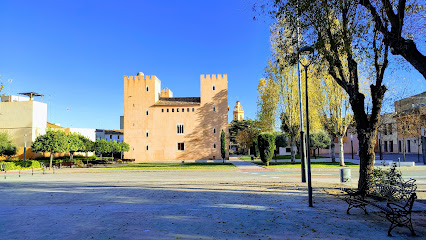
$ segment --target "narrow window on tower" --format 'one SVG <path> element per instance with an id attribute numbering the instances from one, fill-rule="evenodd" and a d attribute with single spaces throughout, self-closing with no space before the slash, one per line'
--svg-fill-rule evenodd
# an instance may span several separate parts
<path id="1" fill-rule="evenodd" d="M 183 143 L 178 143 L 178 151 L 184 151 L 184 143 L 182 142 Z"/>
<path id="2" fill-rule="evenodd" d="M 192 108 L 192 112 L 194 112 L 194 108 Z"/>
<path id="3" fill-rule="evenodd" d="M 215 89 L 215 85 L 213 85 L 213 92 Z"/>
<path id="4" fill-rule="evenodd" d="M 177 134 L 184 134 L 184 125 L 182 124 L 177 124 Z"/>
<path id="5" fill-rule="evenodd" d="M 162 112 L 164 112 L 164 109 L 162 109 Z"/>
<path id="6" fill-rule="evenodd" d="M 148 86 L 146 86 L 146 90 L 148 93 L 149 89 Z"/>
<path id="7" fill-rule="evenodd" d="M 213 111 L 216 112 L 216 108 L 217 107 L 213 106 Z"/>
<path id="8" fill-rule="evenodd" d="M 216 143 L 214 143 L 213 148 L 216 149 Z"/>
<path id="9" fill-rule="evenodd" d="M 182 108 L 182 112 L 184 112 L 184 108 Z"/>
<path id="10" fill-rule="evenodd" d="M 214 127 L 213 129 L 213 133 L 216 133 L 216 129 Z"/>
<path id="11" fill-rule="evenodd" d="M 169 109 L 167 109 L 167 112 L 169 112 Z"/>
<path id="12" fill-rule="evenodd" d="M 149 115 L 149 113 L 147 109 L 146 111 L 146 115 Z"/>
<path id="13" fill-rule="evenodd" d="M 188 113 L 190 111 L 188 107 L 187 110 Z"/>
<path id="14" fill-rule="evenodd" d="M 172 112 L 174 112 L 174 109 L 172 107 Z"/>
<path id="15" fill-rule="evenodd" d="M 150 136 L 149 135 L 149 132 L 147 130 L 146 132 L 146 137 Z"/>
<path id="16" fill-rule="evenodd" d="M 146 146 L 146 150 L 149 150 L 149 148 L 147 144 Z"/>

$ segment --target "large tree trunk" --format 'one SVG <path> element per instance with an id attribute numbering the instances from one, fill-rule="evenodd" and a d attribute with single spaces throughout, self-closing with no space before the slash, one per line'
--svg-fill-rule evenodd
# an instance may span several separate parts
<path id="1" fill-rule="evenodd" d="M 291 163 L 295 163 L 295 159 L 296 151 L 295 153 L 296 142 L 294 137 L 291 137 Z"/>
<path id="2" fill-rule="evenodd" d="M 331 159 L 334 164 L 336 162 L 335 149 L 334 137 L 331 137 L 330 149 L 331 153 Z"/>
<path id="3" fill-rule="evenodd" d="M 344 157 L 344 153 L 343 138 L 342 136 L 338 136 L 339 148 L 339 162 L 340 166 L 345 166 Z"/>
<path id="4" fill-rule="evenodd" d="M 49 170 L 51 170 L 53 162 L 53 153 L 51 150 L 50 155 L 50 161 Z"/>

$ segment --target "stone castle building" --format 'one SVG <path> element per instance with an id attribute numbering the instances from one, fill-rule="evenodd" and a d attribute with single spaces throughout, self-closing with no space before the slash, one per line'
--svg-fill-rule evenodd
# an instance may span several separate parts
<path id="1" fill-rule="evenodd" d="M 220 142 L 221 131 L 228 133 L 227 75 L 200 75 L 200 97 L 173 97 L 172 91 L 168 89 L 161 89 L 161 81 L 155 76 L 146 76 L 141 72 L 134 76 L 124 76 L 124 134 L 126 141 L 130 146 L 130 151 L 125 154 L 125 158 L 134 159 L 138 162 L 173 160 L 188 160 L 221 159 Z"/>

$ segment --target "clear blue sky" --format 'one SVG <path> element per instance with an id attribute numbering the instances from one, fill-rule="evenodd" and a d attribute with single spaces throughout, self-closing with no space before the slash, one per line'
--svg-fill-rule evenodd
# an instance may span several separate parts
<path id="1" fill-rule="evenodd" d="M 269 20 L 265 18 L 254 22 L 251 0 L 245 0 L 139 1 L 43 1 L 27 1 L 1 0 L 0 5 L 0 76 L 5 86 L 4 93 L 13 93 L 33 91 L 46 95 L 43 100 L 48 104 L 48 121 L 74 127 L 115 129 L 119 127 L 119 116 L 123 115 L 123 76 L 143 72 L 147 75 L 156 75 L 162 82 L 162 87 L 170 88 L 176 97 L 199 96 L 199 74 L 228 74 L 228 102 L 230 109 L 229 120 L 236 100 L 240 100 L 245 110 L 246 117 L 255 118 L 258 80 L 262 77 L 270 51 L 269 40 Z M 411 73 L 415 76 L 413 82 L 425 90 L 424 81 L 419 74 Z M 393 79 L 402 77 L 396 74 Z"/>

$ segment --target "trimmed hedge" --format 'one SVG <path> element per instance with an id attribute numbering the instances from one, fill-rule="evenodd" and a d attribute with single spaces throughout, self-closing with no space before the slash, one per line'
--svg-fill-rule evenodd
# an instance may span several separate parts
<path id="1" fill-rule="evenodd" d="M 22 161 L 24 160 L 20 160 L 18 161 L 0 161 L 0 164 L 4 164 L 3 165 L 6 170 L 6 171 L 22 169 L 29 169 L 33 167 L 36 168 L 41 168 L 40 161 L 30 160 Z"/>
<path id="2" fill-rule="evenodd" d="M 268 132 L 264 132 L 259 134 L 258 139 L 258 143 L 261 161 L 267 165 L 269 165 L 269 162 L 272 158 L 274 153 L 275 147 L 275 137 L 273 133 Z"/>

